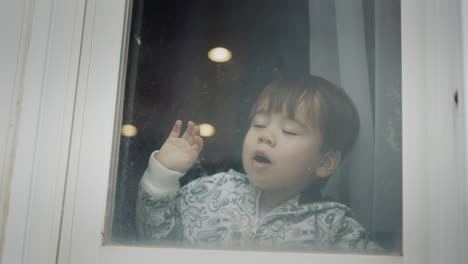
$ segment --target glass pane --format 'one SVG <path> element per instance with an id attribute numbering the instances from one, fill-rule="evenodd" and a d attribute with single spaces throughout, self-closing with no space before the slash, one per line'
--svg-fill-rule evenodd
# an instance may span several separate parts
<path id="1" fill-rule="evenodd" d="M 261 250 L 346 252 L 401 255 L 402 233 L 401 87 L 400 1 L 261 0 L 245 1 L 196 0 L 190 1 L 162 0 L 135 0 L 133 4 L 122 122 L 115 187 L 109 243 L 183 247 Z"/>

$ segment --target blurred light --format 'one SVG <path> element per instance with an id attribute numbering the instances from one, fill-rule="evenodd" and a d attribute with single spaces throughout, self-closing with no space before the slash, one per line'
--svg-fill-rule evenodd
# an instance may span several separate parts
<path id="1" fill-rule="evenodd" d="M 217 47 L 212 49 L 208 52 L 208 55 L 209 59 L 215 62 L 220 62 L 220 63 L 229 61 L 232 57 L 232 53 L 228 49 L 221 47 Z"/>
<path id="2" fill-rule="evenodd" d="M 215 127 L 214 126 L 210 124 L 204 123 L 199 125 L 200 131 L 200 136 L 205 137 L 210 137 L 214 135 L 216 131 Z"/>
<path id="3" fill-rule="evenodd" d="M 121 134 L 124 136 L 129 137 L 133 137 L 137 135 L 138 131 L 138 130 L 134 125 L 128 124 L 126 124 L 122 126 Z"/>

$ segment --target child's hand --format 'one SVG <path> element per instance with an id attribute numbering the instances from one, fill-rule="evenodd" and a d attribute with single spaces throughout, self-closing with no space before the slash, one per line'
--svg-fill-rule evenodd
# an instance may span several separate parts
<path id="1" fill-rule="evenodd" d="M 155 157 L 158 162 L 165 167 L 171 170 L 183 173 L 187 172 L 192 166 L 197 159 L 199 154 L 203 147 L 203 140 L 200 136 L 200 129 L 191 121 L 189 121 L 185 133 L 180 137 L 182 122 L 183 121 L 177 120 L 169 136 Z"/>

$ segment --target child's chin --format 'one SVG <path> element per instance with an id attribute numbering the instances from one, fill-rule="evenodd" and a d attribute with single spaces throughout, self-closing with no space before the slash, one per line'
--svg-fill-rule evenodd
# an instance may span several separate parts
<path id="1" fill-rule="evenodd" d="M 248 176 L 250 180 L 251 183 L 260 189 L 264 190 L 267 189 L 270 184 L 267 182 L 265 182 L 265 178 L 264 178 L 260 176 L 255 173 L 251 173 L 253 174 L 248 174 Z"/>

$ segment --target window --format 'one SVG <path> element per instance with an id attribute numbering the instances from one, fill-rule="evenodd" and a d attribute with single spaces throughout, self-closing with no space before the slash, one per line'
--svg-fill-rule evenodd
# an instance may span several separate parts
<path id="1" fill-rule="evenodd" d="M 312 260 L 342 263 L 401 263 L 405 261 L 428 262 L 430 249 L 439 250 L 436 244 L 440 241 L 453 242 L 444 234 L 434 233 L 429 237 L 429 231 L 440 227 L 436 221 L 420 221 L 422 216 L 428 219 L 441 216 L 436 209 L 449 200 L 442 197 L 429 196 L 430 191 L 440 182 L 430 169 L 449 167 L 439 163 L 425 162 L 435 150 L 426 142 L 439 142 L 443 137 L 434 130 L 428 131 L 428 116 L 436 117 L 430 120 L 432 125 L 443 124 L 440 117 L 451 116 L 449 112 L 439 116 L 430 114 L 447 108 L 431 103 L 430 99 L 443 93 L 433 82 L 425 82 L 426 78 L 444 78 L 451 75 L 449 60 L 437 60 L 434 56 L 442 51 L 453 50 L 448 38 L 438 38 L 443 45 L 429 45 L 421 32 L 433 32 L 440 37 L 439 27 L 430 27 L 424 19 L 430 16 L 435 4 L 422 1 L 417 3 L 402 1 L 402 83 L 403 157 L 405 161 L 403 165 L 404 204 L 403 225 L 404 256 L 380 256 L 309 254 L 296 254 L 275 252 L 195 250 L 129 246 L 128 241 L 102 237 L 112 234 L 105 223 L 104 213 L 106 209 L 106 201 L 113 201 L 116 194 L 111 175 L 117 175 L 115 160 L 111 159 L 112 153 L 117 153 L 121 135 L 117 133 L 113 144 L 111 138 L 113 131 L 120 131 L 123 119 L 119 115 L 124 91 L 118 91 L 120 65 L 122 61 L 119 55 L 122 51 L 122 33 L 127 29 L 123 25 L 125 0 L 108 5 L 101 2 L 87 4 L 86 20 L 83 40 L 74 125 L 74 134 L 70 150 L 68 184 L 62 225 L 59 261 L 77 263 L 123 263 L 144 262 L 150 259 L 163 259 L 176 262 L 202 260 L 207 262 L 224 261 L 229 262 L 268 261 L 272 263 L 283 263 L 292 259 L 297 263 L 307 263 Z M 335 7 L 341 6 L 341 13 L 347 13 L 353 10 L 348 2 L 334 1 Z M 440 67 L 435 70 L 426 66 L 425 54 L 438 63 Z M 454 10 L 453 6 L 441 5 L 442 10 Z M 447 144 L 436 144 L 440 151 L 445 153 L 444 148 Z M 322 43 L 321 48 L 325 50 L 335 48 Z M 439 189 L 448 190 L 448 185 L 443 182 Z M 443 11 L 437 21 L 446 21 Z M 340 76 L 339 82 L 345 87 L 344 76 Z M 362 69 L 352 64 L 347 69 Z M 375 73 L 375 81 L 383 77 Z M 426 201 L 432 201 L 430 211 Z M 456 225 L 448 225 L 453 232 Z M 346 46 L 351 43 L 336 41 Z M 448 22 L 441 28 L 450 28 Z M 109 220 L 114 219 L 107 210 Z M 451 212 L 453 207 L 443 207 Z M 351 26 L 343 21 L 342 26 Z M 389 57 L 396 60 L 400 56 Z M 368 80 L 368 78 L 348 80 Z M 325 75 L 324 71 L 315 73 Z"/>
<path id="2" fill-rule="evenodd" d="M 137 236 L 135 209 L 138 185 L 152 152 L 162 146 L 176 119 L 193 121 L 205 129 L 211 128 L 215 134 L 202 134 L 205 143 L 196 163 L 180 181 L 182 186 L 204 175 L 210 175 L 231 169 L 244 173 L 242 161 L 242 143 L 250 124 L 249 115 L 257 97 L 269 82 L 293 74 L 311 74 L 323 77 L 344 89 L 356 106 L 360 121 L 360 132 L 352 152 L 346 156 L 321 191 L 323 195 L 319 202 L 337 201 L 351 207 L 355 214 L 354 218 L 388 254 L 400 254 L 402 237 L 401 142 L 401 96 L 400 1 L 387 1 L 383 3 L 371 1 L 357 1 L 339 2 L 318 0 L 302 1 L 251 1 L 243 3 L 228 1 L 137 1 L 133 2 L 122 118 L 122 136 L 119 143 L 118 166 L 109 243 L 130 244 L 143 242 Z M 196 225 L 189 233 L 204 234 L 208 232 L 214 240 L 232 234 L 231 226 L 238 227 L 238 222 L 230 226 L 220 225 L 209 229 Z M 228 61 L 217 61 L 208 53 L 216 48 L 229 53 Z M 315 233 L 296 222 L 290 232 Z M 239 236 L 243 236 L 253 226 L 247 225 Z M 222 226 L 231 232 L 226 235 L 218 229 Z M 215 220 L 206 218 L 205 224 Z M 212 216 L 221 214 L 212 210 Z M 200 210 L 210 212 L 201 205 Z M 222 199 L 214 196 L 206 199 Z"/>

